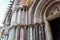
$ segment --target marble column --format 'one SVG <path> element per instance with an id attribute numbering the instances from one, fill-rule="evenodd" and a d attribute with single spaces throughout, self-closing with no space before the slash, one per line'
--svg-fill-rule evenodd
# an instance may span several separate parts
<path id="1" fill-rule="evenodd" d="M 11 21 L 11 25 L 15 25 L 17 21 L 17 17 L 16 19 L 17 15 L 17 11 L 15 11 L 12 15 Z"/>
<path id="2" fill-rule="evenodd" d="M 30 27 L 28 25 L 27 30 L 26 36 L 27 34 L 26 38 L 27 36 L 27 40 L 30 40 Z"/>
<path id="3" fill-rule="evenodd" d="M 23 12 L 24 16 L 23 14 L 24 20 L 24 24 L 27 24 L 27 11 L 28 10 L 24 9 L 24 14 Z"/>
<path id="4" fill-rule="evenodd" d="M 12 40 L 15 40 L 15 34 L 16 32 L 15 27 L 14 25 L 12 32 L 13 30 L 13 32 L 12 36 L 13 34 L 12 38 L 13 36 Z"/>
<path id="5" fill-rule="evenodd" d="M 20 20 L 21 14 L 22 13 L 21 8 L 19 9 L 17 15 L 18 13 L 17 18 L 17 23 L 20 24 Z"/>
<path id="6" fill-rule="evenodd" d="M 45 33 L 44 26 L 45 25 L 41 24 L 41 28 L 42 34 L 42 40 L 45 40 Z"/>
<path id="7" fill-rule="evenodd" d="M 26 40 L 26 25 L 24 28 L 24 35 L 23 33 L 24 37 L 23 36 L 24 40 Z"/>
<path id="8" fill-rule="evenodd" d="M 21 9 L 21 20 L 20 24 L 24 24 L 24 16 L 25 12 L 24 9 Z"/>
<path id="9" fill-rule="evenodd" d="M 42 35 L 41 26 L 39 24 L 39 40 L 42 40 Z"/>
<path id="10" fill-rule="evenodd" d="M 23 35 L 24 37 L 23 32 L 24 34 L 24 29 L 25 28 L 21 27 L 20 32 L 20 40 L 23 40 Z"/>
<path id="11" fill-rule="evenodd" d="M 18 25 L 16 28 L 15 40 L 17 40 L 18 32 Z"/>
<path id="12" fill-rule="evenodd" d="M 8 40 L 15 40 L 15 27 L 13 25 L 13 27 L 9 29 L 9 36 Z"/>
<path id="13" fill-rule="evenodd" d="M 33 25 L 32 30 L 32 36 L 33 34 L 32 38 L 33 36 L 32 40 L 35 40 L 36 38 L 36 37 L 35 33 L 36 35 L 35 31 L 35 27 Z"/>
<path id="14" fill-rule="evenodd" d="M 32 40 L 32 27 L 30 27 L 30 40 Z"/>
<path id="15" fill-rule="evenodd" d="M 36 33 L 36 40 L 39 40 L 39 35 L 38 37 L 39 32 L 38 27 L 39 29 L 39 24 L 37 24 L 35 25 Z"/>
<path id="16" fill-rule="evenodd" d="M 17 40 L 20 40 L 20 26 L 18 26 L 17 35 Z"/>

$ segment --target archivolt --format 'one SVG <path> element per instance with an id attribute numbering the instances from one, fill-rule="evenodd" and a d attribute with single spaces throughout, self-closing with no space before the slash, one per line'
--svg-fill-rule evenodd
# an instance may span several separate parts
<path id="1" fill-rule="evenodd" d="M 42 1 L 40 0 L 40 1 L 36 7 L 35 12 L 33 15 L 34 15 L 34 22 L 36 23 L 39 22 L 37 23 L 42 23 L 43 19 L 43 14 L 47 6 L 53 1 L 55 0 L 46 0 Z"/>
<path id="2" fill-rule="evenodd" d="M 39 20 L 39 11 L 40 7 L 39 7 L 42 1 L 43 0 L 40 0 L 35 10 L 34 17 L 34 23 L 38 23 L 39 22 L 38 18 Z"/>
<path id="3" fill-rule="evenodd" d="M 29 14 L 32 14 L 28 16 L 30 16 L 31 17 L 31 21 L 30 19 L 31 23 L 34 23 L 34 13 L 37 5 L 40 0 L 35 0 L 29 9 Z"/>
<path id="4" fill-rule="evenodd" d="M 43 8 L 44 12 L 43 10 L 41 14 L 43 16 L 41 17 L 45 20 L 43 20 L 45 24 L 45 34 L 46 40 L 53 40 L 52 37 L 50 26 L 46 16 L 48 11 L 49 10 L 51 10 L 49 8 L 54 6 L 56 3 L 60 3 L 60 1 L 56 0 L 51 2 L 50 2 L 48 6 L 46 6 L 45 11 Z"/>
<path id="5" fill-rule="evenodd" d="M 57 4 L 59 4 L 60 2 L 60 1 L 54 1 L 49 4 L 44 12 L 43 16 L 45 21 L 46 19 L 47 21 L 47 18 L 48 14 L 47 14 L 50 9 Z"/>

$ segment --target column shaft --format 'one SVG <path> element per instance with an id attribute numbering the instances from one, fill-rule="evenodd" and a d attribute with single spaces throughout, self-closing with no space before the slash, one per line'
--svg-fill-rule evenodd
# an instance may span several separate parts
<path id="1" fill-rule="evenodd" d="M 39 40 L 38 31 L 39 31 L 38 28 L 40 26 L 36 25 L 35 28 L 36 26 L 36 40 Z"/>
<path id="2" fill-rule="evenodd" d="M 24 27 L 24 40 L 26 40 L 26 27 Z"/>
<path id="3" fill-rule="evenodd" d="M 17 40 L 20 40 L 20 27 L 19 25 L 17 32 L 18 30 L 17 36 Z"/>
<path id="4" fill-rule="evenodd" d="M 45 36 L 44 29 L 44 25 L 41 25 L 42 33 L 42 40 L 45 40 Z"/>

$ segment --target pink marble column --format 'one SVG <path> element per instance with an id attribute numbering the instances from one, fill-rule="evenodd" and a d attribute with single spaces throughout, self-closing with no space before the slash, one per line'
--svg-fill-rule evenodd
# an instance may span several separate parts
<path id="1" fill-rule="evenodd" d="M 36 40 L 39 40 L 38 31 L 39 33 L 38 29 L 39 25 L 38 22 L 35 26 L 36 30 Z"/>
<path id="2" fill-rule="evenodd" d="M 41 24 L 42 36 L 42 40 L 45 40 L 45 37 L 44 26 L 45 25 Z"/>
<path id="3" fill-rule="evenodd" d="M 18 26 L 18 30 L 16 31 L 18 31 L 17 36 L 17 40 L 20 40 L 20 26 Z"/>
<path id="4" fill-rule="evenodd" d="M 23 35 L 24 39 L 25 40 L 26 40 L 26 27 L 24 27 L 24 35 L 23 33 L 24 37 Z"/>

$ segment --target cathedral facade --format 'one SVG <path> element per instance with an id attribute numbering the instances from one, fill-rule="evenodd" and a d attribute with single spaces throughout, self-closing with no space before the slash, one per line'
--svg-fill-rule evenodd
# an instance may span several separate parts
<path id="1" fill-rule="evenodd" d="M 14 1 L 9 1 L 12 3 L 8 5 L 11 5 L 9 6 L 9 10 L 8 10 L 5 18 L 3 24 L 4 24 L 4 28 L 2 30 L 2 34 L 0 39 L 3 40 L 60 40 L 60 26 L 59 28 L 60 24 L 60 13 L 59 15 L 60 11 L 60 0 L 12 0 Z"/>

